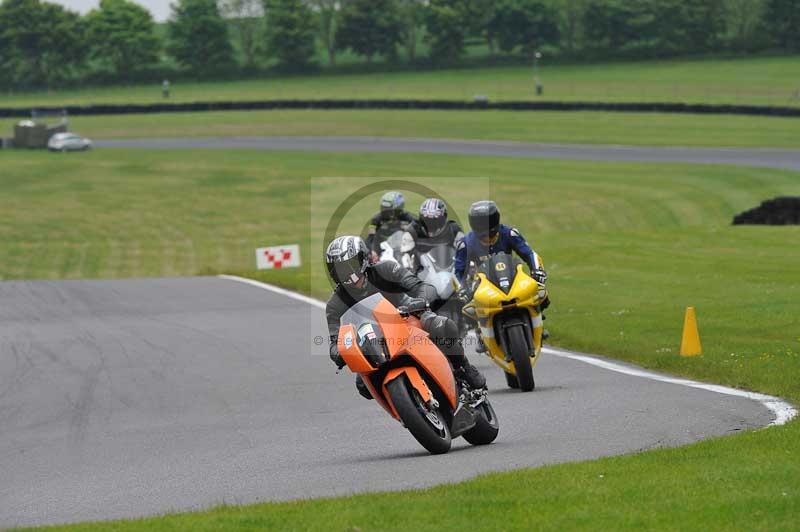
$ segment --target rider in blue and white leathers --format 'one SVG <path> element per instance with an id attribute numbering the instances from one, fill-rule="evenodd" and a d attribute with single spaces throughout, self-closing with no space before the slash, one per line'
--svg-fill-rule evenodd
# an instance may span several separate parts
<path id="1" fill-rule="evenodd" d="M 546 279 L 542 263 L 539 257 L 518 230 L 500 223 L 500 215 L 495 203 L 491 201 L 480 201 L 473 204 L 470 209 L 469 216 L 472 230 L 457 246 L 455 261 L 455 273 L 460 282 L 464 284 L 467 267 L 471 261 L 479 265 L 493 255 L 500 252 L 511 254 L 513 250 L 525 261 L 535 278 Z"/>

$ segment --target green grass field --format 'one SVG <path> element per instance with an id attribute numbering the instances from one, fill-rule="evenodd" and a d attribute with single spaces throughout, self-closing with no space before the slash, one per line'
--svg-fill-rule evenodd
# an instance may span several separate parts
<path id="1" fill-rule="evenodd" d="M 445 193 L 462 218 L 468 204 L 490 190 L 508 219 L 525 233 L 547 261 L 553 302 L 548 321 L 555 345 L 606 355 L 675 374 L 777 395 L 800 403 L 800 331 L 796 328 L 800 278 L 798 274 L 800 227 L 731 227 L 731 216 L 777 194 L 800 194 L 800 174 L 784 171 L 730 167 L 541 161 L 424 155 L 230 152 L 151 152 L 101 151 L 65 157 L 35 152 L 1 152 L 0 209 L 0 277 L 7 279 L 155 276 L 236 273 L 324 297 L 328 287 L 318 257 L 326 211 L 311 210 L 311 205 L 334 207 L 343 192 L 384 177 L 419 181 Z M 800 421 L 787 426 L 703 442 L 691 446 L 582 463 L 484 476 L 469 482 L 413 492 L 252 506 L 114 524 L 120 530 L 358 529 L 362 530 L 458 527 L 484 529 L 723 529 L 792 530 L 800 514 Z M 291 271 L 254 272 L 253 247 L 299 241 L 306 267 Z M 704 356 L 685 360 L 677 355 L 684 307 L 696 306 L 704 348 Z M 358 230 L 377 202 L 369 196 L 369 204 L 344 222 L 342 231 Z M 65 530 L 111 529 L 104 525 L 63 527 Z"/>
<path id="2" fill-rule="evenodd" d="M 800 106 L 800 60 L 797 55 L 787 57 L 720 60 L 682 60 L 550 66 L 544 58 L 540 72 L 546 93 L 539 100 L 578 101 L 606 101 L 691 102 Z M 173 82 L 171 102 L 203 101 L 232 101 L 278 99 L 336 99 L 369 98 L 472 100 L 475 95 L 486 95 L 492 100 L 535 100 L 532 66 L 494 68 L 342 75 L 315 75 L 246 81 L 205 83 Z M 162 101 L 160 83 L 146 86 L 109 87 L 46 92 L 5 94 L 0 97 L 0 107 L 22 107 L 109 103 L 142 103 Z"/>
<path id="3" fill-rule="evenodd" d="M 671 146 L 775 147 L 800 148 L 800 118 L 642 113 L 472 111 L 370 111 L 280 111 L 181 113 L 84 117 L 73 117 L 70 121 L 70 128 L 92 139 L 127 138 L 237 136 L 351 136 L 440 138 L 582 144 L 611 144 Z M 11 136 L 16 120 L 0 119 L 0 136 Z"/>

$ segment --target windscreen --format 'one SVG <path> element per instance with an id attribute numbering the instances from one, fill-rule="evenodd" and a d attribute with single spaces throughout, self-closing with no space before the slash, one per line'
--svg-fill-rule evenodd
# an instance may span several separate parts
<path id="1" fill-rule="evenodd" d="M 513 284 L 516 273 L 516 267 L 523 262 L 516 257 L 505 253 L 499 253 L 492 256 L 481 264 L 478 271 L 485 274 L 488 280 L 507 294 Z"/>
<path id="2" fill-rule="evenodd" d="M 398 257 L 402 246 L 402 242 L 404 231 L 398 230 L 391 234 L 386 240 L 386 241 L 391 247 L 395 253 L 397 259 Z"/>
<path id="3" fill-rule="evenodd" d="M 375 294 L 358 302 L 345 312 L 340 319 L 340 326 L 351 324 L 356 332 L 355 340 L 362 352 L 375 368 L 386 361 L 388 357 L 383 334 L 377 321 L 374 316 L 375 307 L 385 298 L 380 294 Z"/>
<path id="4" fill-rule="evenodd" d="M 451 245 L 443 244 L 432 247 L 428 252 L 433 261 L 434 267 L 437 271 L 443 271 L 450 270 L 454 267 L 455 249 Z"/>

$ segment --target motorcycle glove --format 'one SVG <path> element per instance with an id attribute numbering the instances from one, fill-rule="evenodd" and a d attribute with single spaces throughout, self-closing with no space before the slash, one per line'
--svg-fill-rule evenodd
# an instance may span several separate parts
<path id="1" fill-rule="evenodd" d="M 461 288 L 457 293 L 457 297 L 459 301 L 463 304 L 465 304 L 472 300 L 472 296 L 469 291 L 465 288 Z"/>
<path id="2" fill-rule="evenodd" d="M 355 382 L 358 391 L 360 395 L 366 399 L 371 400 L 373 399 L 371 393 L 364 382 L 361 375 L 357 375 Z"/>
<path id="3" fill-rule="evenodd" d="M 428 301 L 422 298 L 410 298 L 405 302 L 406 304 L 398 308 L 401 315 L 405 316 L 413 314 L 419 314 L 429 310 L 429 306 Z"/>
<path id="4" fill-rule="evenodd" d="M 540 268 L 536 268 L 532 273 L 532 276 L 539 284 L 546 285 L 548 277 L 546 271 Z"/>
<path id="5" fill-rule="evenodd" d="M 333 343 L 330 347 L 329 354 L 330 358 L 336 365 L 338 370 L 346 365 L 346 363 L 339 352 L 337 344 Z"/>
<path id="6" fill-rule="evenodd" d="M 545 297 L 545 298 L 539 305 L 540 312 L 545 310 L 546 309 L 550 306 L 550 302 L 549 295 Z"/>

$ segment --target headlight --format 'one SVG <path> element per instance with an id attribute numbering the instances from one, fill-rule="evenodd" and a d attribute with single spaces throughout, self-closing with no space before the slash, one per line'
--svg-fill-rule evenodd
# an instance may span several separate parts
<path id="1" fill-rule="evenodd" d="M 388 352 L 385 341 L 380 335 L 376 334 L 375 329 L 371 323 L 365 323 L 360 326 L 357 333 L 358 341 L 358 345 L 365 357 L 373 367 L 378 367 L 384 363 L 389 359 Z"/>

